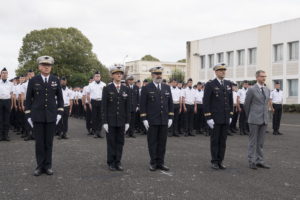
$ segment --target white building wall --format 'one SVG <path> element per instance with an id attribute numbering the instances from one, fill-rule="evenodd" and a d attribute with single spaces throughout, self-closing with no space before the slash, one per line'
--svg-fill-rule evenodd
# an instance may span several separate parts
<path id="1" fill-rule="evenodd" d="M 228 51 L 234 51 L 234 62 L 232 67 L 228 67 L 227 74 L 227 78 L 234 81 L 255 80 L 255 72 L 259 69 L 265 70 L 267 73 L 267 85 L 273 90 L 273 81 L 279 79 L 283 81 L 283 89 L 285 93 L 284 103 L 300 103 L 299 93 L 300 95 L 300 68 L 299 63 L 300 54 L 297 61 L 288 61 L 288 42 L 300 41 L 300 18 L 297 19 L 269 25 L 262 26 L 255 28 L 228 34 L 213 37 L 190 42 L 189 49 L 187 51 L 187 76 L 192 77 L 194 81 L 202 81 L 206 82 L 214 77 L 213 69 L 208 67 L 209 61 L 208 55 L 214 54 L 214 63 L 217 64 L 217 54 L 223 52 L 224 54 L 224 62 L 228 64 L 227 55 Z M 289 89 L 288 84 L 288 79 L 298 79 L 298 97 L 289 97 L 288 94 Z M 279 44 L 283 42 L 283 60 L 280 62 L 274 62 L 274 44 Z M 257 48 L 256 63 L 255 65 L 249 65 L 249 48 Z M 244 65 L 238 66 L 238 61 L 237 50 L 245 49 L 244 61 Z M 201 69 L 200 62 L 200 56 L 205 55 L 205 69 Z"/>

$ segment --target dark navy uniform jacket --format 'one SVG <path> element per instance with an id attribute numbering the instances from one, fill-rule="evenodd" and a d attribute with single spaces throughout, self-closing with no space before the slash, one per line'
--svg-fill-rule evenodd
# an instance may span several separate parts
<path id="1" fill-rule="evenodd" d="M 142 88 L 141 94 L 140 107 L 140 112 L 141 120 L 148 120 L 150 126 L 153 125 L 167 125 L 168 123 L 168 119 L 173 119 L 174 114 L 173 101 L 171 91 L 169 86 L 165 84 L 161 83 L 161 90 L 158 90 L 154 83 L 152 82 Z"/>
<path id="2" fill-rule="evenodd" d="M 49 74 L 47 85 L 44 81 L 41 75 L 38 75 L 29 80 L 26 97 L 25 106 L 25 113 L 27 118 L 31 118 L 33 122 L 43 122 L 45 123 L 56 122 L 57 115 L 63 113 L 64 104 L 61 87 L 59 79 L 55 76 Z"/>
<path id="3" fill-rule="evenodd" d="M 118 127 L 124 126 L 125 124 L 130 122 L 130 101 L 131 103 L 129 90 L 130 89 L 125 86 L 121 85 L 120 87 L 120 91 L 118 92 L 116 87 L 115 87 L 114 83 L 110 83 L 110 84 L 105 87 L 104 87 L 102 95 L 102 119 L 103 124 L 108 124 L 109 126 Z"/>
<path id="4" fill-rule="evenodd" d="M 130 86 L 128 86 L 131 98 L 131 112 L 136 112 L 136 108 L 139 107 L 139 90 L 138 86 L 134 85 L 133 84 L 133 89 L 130 88 Z"/>
<path id="5" fill-rule="evenodd" d="M 212 119 L 213 119 L 216 124 L 229 124 L 229 119 L 232 118 L 233 114 L 233 102 L 232 85 L 230 81 L 226 80 L 224 80 L 224 86 L 221 86 L 221 85 L 217 79 L 216 79 L 209 81 L 205 86 L 204 95 L 203 100 L 204 114 L 207 120 Z"/>

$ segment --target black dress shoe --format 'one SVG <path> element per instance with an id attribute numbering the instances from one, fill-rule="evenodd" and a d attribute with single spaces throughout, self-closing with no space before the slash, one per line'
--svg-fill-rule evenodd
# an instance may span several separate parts
<path id="1" fill-rule="evenodd" d="M 256 164 L 252 163 L 249 163 L 249 168 L 255 170 L 257 170 L 257 168 Z"/>
<path id="2" fill-rule="evenodd" d="M 226 169 L 226 166 L 221 163 L 218 164 L 218 165 L 221 170 L 222 168 L 222 170 Z"/>
<path id="3" fill-rule="evenodd" d="M 278 132 L 277 131 L 273 131 L 273 135 L 278 135 Z"/>
<path id="4" fill-rule="evenodd" d="M 233 134 L 229 132 L 226 134 L 229 136 L 233 136 Z"/>
<path id="5" fill-rule="evenodd" d="M 211 168 L 216 170 L 219 169 L 219 165 L 216 163 L 212 163 Z"/>
<path id="6" fill-rule="evenodd" d="M 232 128 L 229 130 L 233 133 L 238 133 Z"/>
<path id="7" fill-rule="evenodd" d="M 119 165 L 116 165 L 116 170 L 119 171 L 123 171 L 124 169 L 121 164 L 117 164 Z"/>
<path id="8" fill-rule="evenodd" d="M 117 170 L 115 166 L 111 164 L 111 165 L 108 166 L 110 171 L 116 171 Z"/>
<path id="9" fill-rule="evenodd" d="M 3 137 L 3 141 L 10 141 L 10 138 L 8 137 L 4 138 Z"/>
<path id="10" fill-rule="evenodd" d="M 40 169 L 36 169 L 34 172 L 34 176 L 40 176 L 42 174 L 42 170 Z"/>
<path id="11" fill-rule="evenodd" d="M 167 166 L 163 165 L 158 165 L 157 168 L 164 171 L 169 171 L 170 170 Z"/>
<path id="12" fill-rule="evenodd" d="M 180 137 L 180 135 L 176 133 L 174 133 L 173 136 L 176 137 Z"/>
<path id="13" fill-rule="evenodd" d="M 282 135 L 284 134 L 278 131 L 278 133 L 277 131 L 278 135 Z"/>
<path id="14" fill-rule="evenodd" d="M 46 168 L 45 173 L 50 176 L 53 175 L 53 170 L 51 169 L 47 169 Z"/>
<path id="15" fill-rule="evenodd" d="M 256 163 L 256 167 L 267 169 L 270 169 L 270 166 L 265 164 L 258 163 L 257 165 Z"/>
<path id="16" fill-rule="evenodd" d="M 190 132 L 190 133 L 187 134 L 190 136 L 196 136 L 196 135 Z"/>
<path id="17" fill-rule="evenodd" d="M 150 165 L 149 168 L 150 171 L 156 171 L 157 169 L 156 165 Z"/>

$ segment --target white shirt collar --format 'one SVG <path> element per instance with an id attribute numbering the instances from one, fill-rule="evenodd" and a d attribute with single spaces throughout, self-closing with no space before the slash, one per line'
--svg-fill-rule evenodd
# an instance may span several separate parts
<path id="1" fill-rule="evenodd" d="M 153 81 L 154 84 L 157 88 L 159 84 L 160 84 L 161 87 L 161 83 L 157 83 L 156 83 Z"/>
<path id="2" fill-rule="evenodd" d="M 49 76 L 51 75 L 45 76 L 41 74 L 41 75 L 44 81 L 46 77 L 48 81 L 49 80 Z"/>
<path id="3" fill-rule="evenodd" d="M 117 88 L 117 86 L 121 87 L 121 83 L 118 84 L 118 85 L 114 82 L 113 82 L 116 88 Z"/>
<path id="4" fill-rule="evenodd" d="M 264 87 L 264 85 L 260 85 L 257 81 L 257 84 L 260 89 Z"/>
<path id="5" fill-rule="evenodd" d="M 224 79 L 220 80 L 222 79 L 217 78 L 217 79 L 221 85 L 221 82 L 222 80 L 224 85 Z"/>

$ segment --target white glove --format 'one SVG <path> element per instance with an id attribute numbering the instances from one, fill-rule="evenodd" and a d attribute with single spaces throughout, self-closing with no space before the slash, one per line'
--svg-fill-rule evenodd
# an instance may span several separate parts
<path id="1" fill-rule="evenodd" d="M 148 131 L 149 127 L 149 124 L 147 120 L 144 120 L 143 123 L 147 131 Z"/>
<path id="2" fill-rule="evenodd" d="M 57 125 L 61 119 L 62 116 L 59 114 L 57 115 L 56 124 Z"/>
<path id="3" fill-rule="evenodd" d="M 229 124 L 231 124 L 232 120 L 232 118 L 229 119 Z"/>
<path id="4" fill-rule="evenodd" d="M 27 120 L 31 127 L 33 128 L 33 123 L 31 118 L 28 118 Z"/>
<path id="5" fill-rule="evenodd" d="M 139 107 L 137 107 L 136 110 L 136 112 L 139 111 Z"/>
<path id="6" fill-rule="evenodd" d="M 103 124 L 104 131 L 105 130 L 108 134 L 108 124 Z"/>
<path id="7" fill-rule="evenodd" d="M 130 126 L 127 122 L 125 125 L 125 134 L 127 132 Z"/>
<path id="8" fill-rule="evenodd" d="M 208 127 L 209 126 L 212 130 L 214 128 L 214 124 L 215 124 L 213 119 L 209 119 L 211 120 L 207 120 Z"/>
<path id="9" fill-rule="evenodd" d="M 168 127 L 169 129 L 172 125 L 172 121 L 173 123 L 172 119 L 169 119 L 168 122 Z"/>

